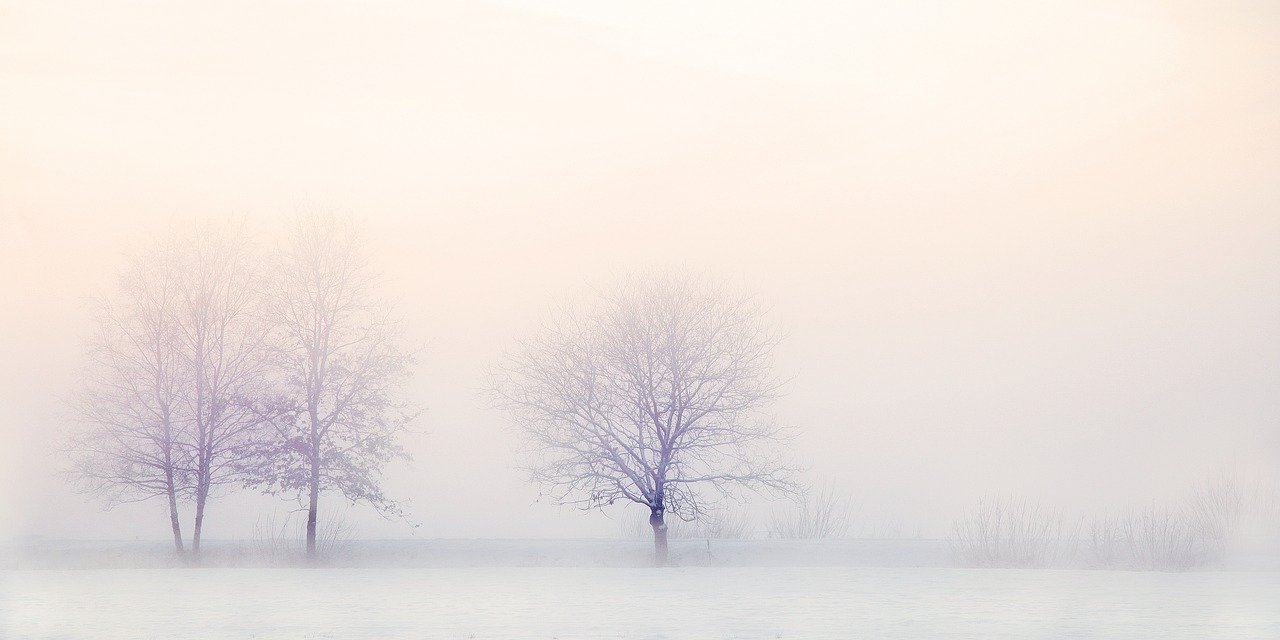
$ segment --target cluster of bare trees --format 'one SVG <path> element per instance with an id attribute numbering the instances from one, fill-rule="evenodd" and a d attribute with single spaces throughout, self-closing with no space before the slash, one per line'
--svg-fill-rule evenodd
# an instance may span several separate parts
<path id="1" fill-rule="evenodd" d="M 175 549 L 185 551 L 179 507 L 193 510 L 190 553 L 198 555 L 209 502 L 223 488 L 243 486 L 298 496 L 307 509 L 307 551 L 314 555 L 319 494 L 328 490 L 393 512 L 396 507 L 379 488 L 378 475 L 389 460 L 404 455 L 395 440 L 412 415 L 394 400 L 394 388 L 408 373 L 409 356 L 397 346 L 391 323 L 372 298 L 372 280 L 353 229 L 334 218 L 300 218 L 283 250 L 271 257 L 260 255 L 242 229 L 210 224 L 177 236 L 135 258 L 120 275 L 118 290 L 99 301 L 85 382 L 73 405 L 81 426 L 68 443 L 74 478 L 83 489 L 102 495 L 109 504 L 163 497 L 167 502 Z"/>
<path id="2" fill-rule="evenodd" d="M 316 554 L 321 494 L 331 491 L 389 514 L 402 513 L 379 484 L 385 465 L 406 455 L 397 440 L 416 413 L 396 398 L 412 359 L 399 345 L 394 321 L 373 295 L 375 281 L 353 227 L 334 218 L 300 218 L 282 249 L 268 257 L 259 253 L 241 230 L 209 225 L 171 239 L 134 259 L 120 275 L 118 290 L 100 300 L 85 382 L 74 405 L 82 427 L 69 442 L 76 482 L 112 503 L 164 498 L 176 551 L 187 551 L 180 516 L 188 507 L 193 515 L 189 551 L 198 555 L 210 499 L 231 486 L 294 497 L 306 509 L 306 552 Z M 672 515 L 678 536 L 739 537 L 749 534 L 749 520 L 723 511 L 720 500 L 748 489 L 796 498 L 805 495 L 781 454 L 783 435 L 766 410 L 781 388 L 772 373 L 772 352 L 779 339 L 752 298 L 722 284 L 683 273 L 626 278 L 590 305 L 565 309 L 507 353 L 494 370 L 488 396 L 525 435 L 528 471 L 561 503 L 592 510 L 621 502 L 641 505 L 654 541 L 656 564 L 665 564 Z M 1242 498 L 1231 484 L 1211 482 L 1176 510 L 1151 508 L 1093 520 L 1088 529 L 1093 564 L 1102 566 L 1186 568 L 1219 556 L 1239 521 Z M 1083 527 L 1026 499 L 986 498 L 954 525 L 953 548 L 964 563 L 980 566 L 1045 566 L 1076 554 Z M 828 488 L 801 499 L 793 511 L 772 514 L 767 535 L 785 538 L 846 537 L 852 525 L 848 501 Z"/>
<path id="3" fill-rule="evenodd" d="M 395 400 L 395 386 L 406 377 L 411 358 L 398 347 L 389 315 L 371 299 L 372 280 L 352 229 L 332 220 L 308 218 L 299 222 L 285 249 L 269 260 L 257 257 L 243 233 L 209 226 L 138 257 L 120 278 L 120 289 L 101 304 L 86 385 L 76 406 L 84 427 L 70 443 L 79 484 L 113 502 L 166 497 L 175 547 L 184 551 L 180 506 L 195 507 L 191 551 L 198 553 L 209 498 L 228 485 L 294 496 L 307 508 L 307 554 L 315 554 L 319 496 L 329 490 L 394 514 L 400 510 L 380 489 L 379 473 L 391 459 L 406 456 L 396 440 L 414 414 Z M 749 296 L 729 293 L 716 283 L 683 274 L 628 279 L 587 310 L 570 310 L 524 341 L 496 367 L 490 397 L 513 417 L 530 445 L 532 475 L 564 503 L 592 509 L 623 500 L 645 506 L 658 564 L 666 562 L 668 517 L 710 523 L 717 500 L 741 488 L 795 494 L 799 488 L 779 454 L 780 430 L 764 411 L 780 387 L 771 374 L 771 354 L 778 337 Z"/>

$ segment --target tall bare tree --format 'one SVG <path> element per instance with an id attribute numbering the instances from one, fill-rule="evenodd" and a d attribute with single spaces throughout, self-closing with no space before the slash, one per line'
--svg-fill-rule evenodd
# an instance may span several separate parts
<path id="1" fill-rule="evenodd" d="M 262 268 L 242 230 L 209 224 L 184 241 L 182 302 L 180 318 L 181 351 L 189 379 L 184 397 L 191 424 L 184 445 L 192 468 L 194 511 L 192 553 L 199 553 L 207 502 L 210 494 L 220 486 L 238 483 L 244 478 L 245 466 L 262 434 L 264 418 L 258 408 L 266 389 L 266 352 L 268 328 L 264 323 L 262 290 L 265 284 Z"/>
<path id="2" fill-rule="evenodd" d="M 208 498 L 217 487 L 242 480 L 243 465 L 262 429 L 263 418 L 255 409 L 264 390 L 265 351 L 261 309 L 260 272 L 245 234 L 233 228 L 208 223 L 195 232 L 175 235 L 159 248 L 134 260 L 122 276 L 119 300 L 103 303 L 92 348 L 87 384 L 74 406 L 87 427 L 73 436 L 74 472 L 82 487 L 106 495 L 109 502 L 166 495 L 176 549 L 183 550 L 177 503 L 190 499 L 195 503 L 190 552 L 199 554 Z"/>
<path id="3" fill-rule="evenodd" d="M 306 546 L 308 556 L 315 557 L 319 495 L 328 490 L 337 491 L 349 501 L 369 503 L 383 513 L 399 513 L 399 507 L 381 490 L 380 477 L 385 465 L 395 458 L 408 458 L 397 440 L 414 413 L 396 399 L 396 387 L 407 377 L 412 356 L 398 346 L 394 325 L 385 309 L 373 300 L 374 277 L 369 269 L 354 227 L 349 222 L 330 217 L 313 216 L 300 219 L 277 271 L 277 286 L 270 298 L 270 321 L 281 334 L 275 361 L 283 393 L 275 409 L 276 441 L 263 457 L 258 482 L 273 491 L 294 492 L 307 509 Z"/>
<path id="4" fill-rule="evenodd" d="M 70 473 L 81 489 L 103 496 L 109 507 L 119 503 L 166 497 L 175 551 L 184 552 L 177 502 L 191 492 L 188 452 L 182 445 L 185 426 L 182 402 L 190 386 L 181 352 L 182 277 L 178 256 L 170 246 L 133 261 L 120 277 L 118 295 L 100 300 L 84 383 L 72 406 L 82 427 L 71 436 L 68 447 L 72 462 Z"/>
<path id="5" fill-rule="evenodd" d="M 767 327 L 760 309 L 748 296 L 727 294 L 717 284 L 687 275 L 661 275 L 649 278 L 630 278 L 604 297 L 596 308 L 585 311 L 568 310 L 506 356 L 495 372 L 493 390 L 497 405 L 508 410 L 530 444 L 532 478 L 548 486 L 560 502 L 590 509 L 628 500 L 646 507 L 653 533 L 656 565 L 667 562 L 667 514 L 693 520 L 716 499 L 741 488 L 794 492 L 791 470 L 781 463 L 779 430 L 763 411 L 780 390 L 771 373 L 771 354 L 779 336 Z"/>

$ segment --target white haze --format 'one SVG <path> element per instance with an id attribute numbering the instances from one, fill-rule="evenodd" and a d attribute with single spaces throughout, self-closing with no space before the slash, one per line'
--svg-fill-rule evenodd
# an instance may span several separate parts
<path id="1" fill-rule="evenodd" d="M 57 450 L 89 329 L 88 298 L 108 291 L 124 258 L 173 228 L 212 216 L 242 219 L 269 249 L 287 216 L 312 207 L 352 213 L 360 221 L 410 342 L 423 346 L 410 391 L 428 409 L 406 443 L 416 461 L 388 473 L 388 492 L 407 501 L 417 530 L 359 507 L 345 515 L 367 537 L 583 537 L 617 535 L 618 521 L 555 507 L 514 466 L 515 438 L 479 395 L 487 365 L 556 302 L 632 269 L 676 266 L 719 274 L 758 292 L 789 337 L 779 349 L 779 373 L 793 378 L 774 413 L 799 433 L 792 447 L 810 479 L 847 494 L 866 518 L 938 535 L 977 497 L 994 492 L 1024 494 L 1072 513 L 1170 498 L 1222 469 L 1275 481 L 1280 459 L 1280 14 L 1273 3 L 927 3 L 908 8 L 881 3 L 513 2 L 478 3 L 0 3 L 0 537 L 161 538 L 167 534 L 163 504 L 144 503 L 108 511 L 67 488 Z M 291 506 L 245 493 L 211 503 L 207 537 L 248 538 L 257 516 Z"/>

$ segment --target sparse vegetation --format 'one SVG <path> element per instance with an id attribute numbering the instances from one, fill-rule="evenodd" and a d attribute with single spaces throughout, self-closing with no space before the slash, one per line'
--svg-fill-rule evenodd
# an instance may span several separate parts
<path id="1" fill-rule="evenodd" d="M 1043 508 L 1039 503 L 1025 498 L 1005 497 L 982 498 L 973 509 L 953 526 L 952 548 L 958 560 L 967 566 L 982 567 L 1044 567 L 1074 556 L 1078 527 L 1065 527 L 1063 518 L 1056 510 Z"/>
<path id="2" fill-rule="evenodd" d="M 839 494 L 831 487 L 827 487 L 807 496 L 792 509 L 771 514 L 768 532 L 769 538 L 814 539 L 839 538 L 849 536 L 853 522 L 849 499 Z"/>
<path id="3" fill-rule="evenodd" d="M 1182 501 L 1174 505 L 1153 504 L 1118 515 L 1104 515 L 1091 520 L 1089 565 L 1100 568 L 1163 570 L 1185 570 L 1211 564 L 1224 558 L 1241 531 L 1241 523 L 1253 501 L 1248 499 L 1238 483 L 1226 476 L 1215 476 L 1197 487 Z"/>
<path id="4" fill-rule="evenodd" d="M 1107 569 L 1180 571 L 1210 566 L 1225 559 L 1236 545 L 1241 544 L 1245 531 L 1263 532 L 1260 537 L 1274 537 L 1280 530 L 1275 494 L 1259 482 L 1249 491 L 1228 475 L 1218 475 L 1198 485 L 1182 499 L 1170 504 L 1152 503 L 1136 508 L 1106 513 L 1090 518 L 1085 526 L 1067 521 L 1060 513 L 1025 498 L 986 498 L 954 525 L 952 547 L 958 561 L 967 566 L 984 567 L 1084 566 Z"/>
<path id="5" fill-rule="evenodd" d="M 292 517 L 296 512 L 292 512 L 279 519 L 275 513 L 259 517 L 255 522 L 253 530 L 253 550 L 256 558 L 273 565 L 290 564 L 303 561 L 306 555 L 307 528 L 305 520 Z M 316 556 L 321 559 L 332 558 L 350 548 L 357 535 L 357 530 L 343 515 L 335 515 L 322 520 L 317 528 L 315 540 Z"/>
<path id="6" fill-rule="evenodd" d="M 754 536 L 750 519 L 745 512 L 726 510 L 710 510 L 699 515 L 698 519 L 687 521 L 678 518 L 667 521 L 668 537 L 674 539 L 748 539 Z M 622 521 L 623 536 L 631 538 L 645 538 L 652 535 L 648 517 L 628 517 Z M 633 516 L 639 516 L 645 514 L 629 514 Z"/>

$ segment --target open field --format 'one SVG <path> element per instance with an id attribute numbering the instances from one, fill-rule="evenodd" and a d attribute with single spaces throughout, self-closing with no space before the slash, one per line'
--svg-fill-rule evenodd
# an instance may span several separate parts
<path id="1" fill-rule="evenodd" d="M 660 570 L 632 568 L 272 569 L 10 571 L 0 577 L 0 635 L 7 638 L 195 639 L 270 638 L 804 638 L 1052 638 L 1273 639 L 1280 636 L 1280 573 L 1143 573 L 1086 571 L 805 568 L 684 568 Z"/>
<path id="2" fill-rule="evenodd" d="M 1050 638 L 1273 639 L 1280 636 L 1280 571 L 1122 572 L 1118 571 L 965 569 L 929 566 L 782 566 L 779 554 L 755 566 L 686 566 L 658 569 L 635 566 L 609 566 L 606 540 L 584 556 L 566 556 L 565 544 L 529 545 L 521 567 L 520 544 L 490 542 L 491 562 L 486 566 L 477 552 L 459 566 L 438 566 L 468 546 L 457 540 L 453 552 L 438 548 L 435 558 L 421 556 L 409 566 L 297 568 L 189 568 L 7 569 L 0 572 L 0 638 L 196 639 L 283 638 L 619 638 L 880 638 Z M 597 553 L 594 567 L 579 561 Z M 934 552 L 915 550 L 917 560 Z M 793 546 L 790 559 L 803 557 Z"/>

